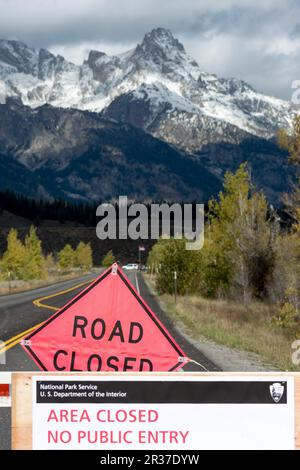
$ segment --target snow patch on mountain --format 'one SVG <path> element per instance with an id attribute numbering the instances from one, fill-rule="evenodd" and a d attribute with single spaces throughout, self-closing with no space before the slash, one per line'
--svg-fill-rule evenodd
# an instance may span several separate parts
<path id="1" fill-rule="evenodd" d="M 292 109 L 289 103 L 257 92 L 249 85 L 243 81 L 232 78 L 224 79 L 203 71 L 194 59 L 187 54 L 183 46 L 168 29 L 158 28 L 146 34 L 142 42 L 133 49 L 120 55 L 111 56 L 99 51 L 90 51 L 89 56 L 81 66 L 75 65 L 60 56 L 56 56 L 44 49 L 37 51 L 20 42 L 0 40 L 0 77 L 5 83 L 8 96 L 19 96 L 23 103 L 34 108 L 48 103 L 56 107 L 69 108 L 99 112 L 104 111 L 109 116 L 109 107 L 121 97 L 127 98 L 126 106 L 143 101 L 149 113 L 142 122 L 147 126 L 157 120 L 159 113 L 167 113 L 160 122 L 172 119 L 173 124 L 177 112 L 181 123 L 193 128 L 201 123 L 213 129 L 216 122 L 223 123 L 225 133 L 230 131 L 230 126 L 257 136 L 272 137 L 280 127 L 291 128 Z M 115 105 L 114 118 L 118 118 Z M 159 134 L 163 137 L 163 133 L 156 129 Z"/>

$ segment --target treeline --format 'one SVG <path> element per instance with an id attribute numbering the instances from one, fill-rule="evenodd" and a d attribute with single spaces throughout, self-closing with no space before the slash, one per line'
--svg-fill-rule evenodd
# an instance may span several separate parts
<path id="1" fill-rule="evenodd" d="M 59 199 L 51 200 L 29 198 L 21 194 L 18 194 L 11 190 L 7 190 L 3 191 L 0 191 L 0 213 L 5 210 L 12 213 L 33 221 L 37 226 L 41 220 L 54 220 L 62 223 L 69 222 L 73 222 L 85 225 L 92 226 L 96 225 L 96 210 L 97 204 L 82 202 L 75 202 L 68 200 Z"/>
<path id="2" fill-rule="evenodd" d="M 24 243 L 20 240 L 16 229 L 11 229 L 7 237 L 7 247 L 0 260 L 0 278 L 7 281 L 14 280 L 42 280 L 47 278 L 50 273 L 55 271 L 59 272 L 66 273 L 75 268 L 84 271 L 90 270 L 93 264 L 92 257 L 92 250 L 89 243 L 79 242 L 75 250 L 68 244 L 63 247 L 55 257 L 51 252 L 47 255 L 43 254 L 41 241 L 38 236 L 35 227 L 31 226 L 27 235 L 26 235 Z"/>
<path id="3" fill-rule="evenodd" d="M 199 251 L 186 251 L 185 240 L 160 240 L 153 247 L 149 254 L 148 262 L 151 272 L 156 272 L 156 286 L 159 292 L 172 294 L 174 290 L 174 272 L 177 271 L 177 289 L 179 295 L 196 294 L 211 298 L 233 299 L 245 303 L 255 300 L 268 301 L 278 305 L 277 313 L 273 319 L 274 324 L 284 328 L 299 325 L 300 303 L 300 183 L 291 196 L 285 199 L 286 211 L 293 223 L 283 229 L 280 218 L 274 210 L 270 210 L 263 192 L 254 191 L 246 164 L 242 164 L 235 174 L 228 172 L 225 177 L 224 187 L 217 200 L 213 199 L 209 202 L 205 230 L 205 240 L 203 249 Z M 294 132 L 290 137 L 282 131 L 279 136 L 280 146 L 289 150 L 293 162 L 298 170 L 300 165 L 300 116 L 294 121 Z"/>
<path id="4" fill-rule="evenodd" d="M 72 222 L 88 226 L 95 226 L 99 219 L 96 215 L 96 209 L 101 202 L 96 203 L 58 199 L 52 200 L 28 198 L 9 189 L 4 191 L 0 191 L 0 215 L 5 210 L 14 214 L 30 220 L 37 226 L 44 220 L 54 220 L 63 223 Z M 114 204 L 117 220 L 119 215 L 119 206 L 117 201 Z M 151 211 L 150 209 L 152 202 L 145 204 L 148 211 L 149 219 L 151 218 Z M 193 216 L 196 217 L 196 202 L 192 202 L 193 206 Z M 155 204 L 162 204 L 167 201 L 160 201 Z M 130 205 L 130 200 L 127 204 Z M 181 206 L 185 205 L 182 202 Z M 167 204 L 173 204 L 169 202 Z"/>

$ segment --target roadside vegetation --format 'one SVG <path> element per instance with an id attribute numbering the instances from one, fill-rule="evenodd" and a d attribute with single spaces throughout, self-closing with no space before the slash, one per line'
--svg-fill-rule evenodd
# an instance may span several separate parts
<path id="1" fill-rule="evenodd" d="M 289 228 L 281 224 L 280 218 L 274 209 L 270 207 L 263 193 L 255 190 L 246 164 L 242 164 L 235 173 L 226 173 L 223 190 L 217 199 L 212 199 L 209 203 L 205 233 L 205 242 L 202 251 L 186 251 L 185 240 L 159 240 L 149 253 L 148 266 L 158 294 L 162 296 L 171 315 L 177 318 L 188 328 L 192 335 L 203 335 L 220 343 L 258 353 L 266 360 L 283 369 L 294 368 L 291 359 L 293 341 L 300 338 L 300 184 L 295 188 L 293 193 L 285 198 L 285 209 L 292 221 Z M 300 116 L 294 120 L 294 130 L 292 136 L 280 131 L 279 138 L 279 145 L 289 151 L 291 161 L 298 173 L 300 162 Z M 176 289 L 179 296 L 176 305 L 172 297 L 175 288 L 174 279 L 175 270 L 177 274 Z"/>
<path id="2" fill-rule="evenodd" d="M 276 306 L 265 302 L 252 302 L 245 304 L 232 300 L 206 298 L 198 294 L 178 296 L 175 303 L 173 294 L 162 294 L 158 297 L 162 306 L 178 328 L 199 344 L 201 349 L 201 341 L 211 340 L 215 343 L 239 350 L 257 354 L 266 368 L 277 368 L 284 371 L 299 370 L 299 366 L 292 363 L 291 357 L 295 350 L 290 347 L 299 335 L 299 330 L 290 328 L 277 328 L 271 320 L 276 313 Z M 148 274 L 147 282 L 155 291 L 155 284 Z"/>
<path id="3" fill-rule="evenodd" d="M 112 250 L 109 250 L 103 258 L 102 261 L 102 267 L 107 268 L 111 266 L 116 260 Z"/>
<path id="4" fill-rule="evenodd" d="M 83 272 L 89 271 L 93 265 L 93 255 L 91 247 L 89 243 L 79 242 L 74 250 L 70 244 L 66 244 L 57 254 L 50 253 L 46 254 L 43 252 L 41 240 L 39 238 L 35 227 L 31 226 L 23 242 L 19 237 L 17 229 L 11 229 L 7 237 L 7 246 L 0 260 L 0 293 L 7 291 L 4 286 L 8 284 L 9 291 L 13 287 L 14 289 L 22 286 L 29 288 L 38 283 L 42 283 L 52 282 L 61 278 L 68 278 Z"/>

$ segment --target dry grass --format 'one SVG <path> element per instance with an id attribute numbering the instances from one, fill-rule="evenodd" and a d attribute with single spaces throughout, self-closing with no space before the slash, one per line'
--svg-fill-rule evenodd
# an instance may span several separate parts
<path id="1" fill-rule="evenodd" d="M 79 272 L 81 273 L 75 272 L 77 273 L 70 273 L 63 275 L 61 274 L 49 275 L 46 279 L 42 280 L 18 281 L 15 286 L 13 280 L 12 283 L 11 290 L 7 286 L 7 282 L 5 283 L 6 287 L 2 287 L 0 282 L 0 295 L 6 295 L 10 293 L 13 294 L 13 293 L 24 292 L 43 287 L 57 283 L 69 280 L 75 279 L 87 273 Z"/>
<path id="2" fill-rule="evenodd" d="M 188 330 L 191 337 L 198 339 L 202 336 L 226 346 L 258 354 L 264 361 L 282 370 L 300 370 L 299 366 L 292 365 L 291 356 L 292 352 L 291 345 L 296 336 L 296 332 L 277 328 L 271 324 L 271 318 L 274 314 L 274 307 L 263 303 L 253 303 L 248 306 L 234 302 L 219 300 L 210 300 L 195 296 L 178 297 L 176 305 L 173 297 L 169 295 L 164 295 L 159 298 L 163 301 L 165 310 L 175 320 L 180 320 Z M 153 290 L 153 283 L 148 277 L 147 281 Z"/>

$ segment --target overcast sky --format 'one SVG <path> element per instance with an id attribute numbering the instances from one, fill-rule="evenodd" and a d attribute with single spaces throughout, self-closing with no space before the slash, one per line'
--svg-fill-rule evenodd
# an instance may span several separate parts
<path id="1" fill-rule="evenodd" d="M 81 63 L 91 48 L 101 50 L 108 53 L 119 53 L 131 48 L 141 41 L 144 34 L 154 28 L 160 26 L 170 29 L 181 41 L 187 50 L 197 61 L 204 71 L 213 72 L 225 77 L 232 76 L 244 79 L 261 91 L 287 99 L 291 98 L 291 82 L 300 78 L 300 0 L 294 0 L 50 0 L 0 0 L 0 37 L 7 39 L 19 39 L 37 48 L 45 47 L 77 63 Z"/>

